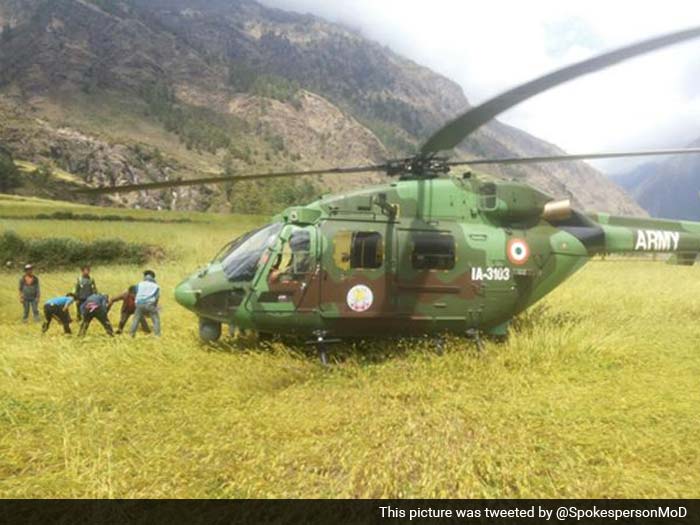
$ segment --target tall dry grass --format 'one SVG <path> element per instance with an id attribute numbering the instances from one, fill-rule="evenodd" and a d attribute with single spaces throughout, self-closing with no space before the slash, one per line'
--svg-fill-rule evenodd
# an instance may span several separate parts
<path id="1" fill-rule="evenodd" d="M 256 219 L 212 217 L 211 222 L 179 225 L 149 224 L 60 223 L 47 221 L 2 221 L 2 226 L 27 236 L 72 235 L 85 239 L 108 235 L 139 243 L 154 239 L 166 246 L 172 258 L 155 268 L 165 289 L 162 341 L 146 337 L 108 339 L 96 324 L 84 340 L 63 336 L 57 327 L 42 337 L 36 325 L 20 325 L 15 273 L 0 274 L 0 497 L 700 497 L 700 270 L 648 262 L 594 262 L 521 319 L 508 344 L 489 344 L 481 355 L 466 340 L 448 339 L 444 355 L 437 354 L 431 341 L 376 341 L 342 346 L 335 353 L 336 364 L 326 371 L 305 348 L 245 340 L 207 348 L 197 341 L 195 318 L 172 301 L 170 289 L 238 232 L 251 226 Z M 97 267 L 94 272 L 99 288 L 114 294 L 138 278 L 141 267 Z M 42 275 L 45 297 L 67 290 L 77 272 L 62 270 Z"/>

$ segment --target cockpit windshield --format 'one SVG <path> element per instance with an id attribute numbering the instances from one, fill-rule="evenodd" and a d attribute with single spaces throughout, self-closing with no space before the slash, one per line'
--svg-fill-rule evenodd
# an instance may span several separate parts
<path id="1" fill-rule="evenodd" d="M 231 254 L 231 252 L 237 248 L 240 244 L 259 231 L 262 228 L 254 230 L 234 239 L 234 240 L 228 243 L 222 248 L 219 251 L 215 257 L 213 258 L 212 263 L 219 263 L 224 261 L 227 256 Z"/>
<path id="2" fill-rule="evenodd" d="M 224 273 L 230 281 L 245 282 L 252 281 L 257 271 L 259 262 L 264 252 L 273 245 L 282 228 L 283 223 L 274 223 L 260 229 L 250 232 L 228 244 L 215 258 L 215 262 L 221 262 Z"/>

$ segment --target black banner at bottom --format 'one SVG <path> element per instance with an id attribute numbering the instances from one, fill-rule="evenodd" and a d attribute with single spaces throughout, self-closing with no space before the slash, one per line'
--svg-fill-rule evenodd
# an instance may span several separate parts
<path id="1" fill-rule="evenodd" d="M 700 523 L 700 500 L 4 500 L 0 500 L 0 523 L 16 524 L 33 523 L 160 524 L 186 523 L 193 524 L 321 524 L 330 523 L 334 525 L 355 524 L 545 524 L 629 523 L 652 524 Z"/>

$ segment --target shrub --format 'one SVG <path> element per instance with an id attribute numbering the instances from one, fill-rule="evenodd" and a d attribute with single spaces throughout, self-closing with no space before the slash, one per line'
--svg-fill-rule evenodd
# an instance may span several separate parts
<path id="1" fill-rule="evenodd" d="M 4 261 L 11 260 L 13 254 L 22 253 L 25 248 L 25 242 L 19 235 L 11 231 L 9 231 L 4 233 L 0 239 L 0 256 Z"/>
<path id="2" fill-rule="evenodd" d="M 258 76 L 258 75 L 254 68 L 242 62 L 231 63 L 229 67 L 229 74 L 228 83 L 236 92 L 249 92 L 253 86 Z"/>
<path id="3" fill-rule="evenodd" d="M 34 176 L 41 182 L 48 182 L 53 176 L 53 168 L 49 163 L 43 162 L 33 171 Z"/>
<path id="4" fill-rule="evenodd" d="M 156 223 L 189 223 L 193 220 L 186 218 L 168 219 L 164 219 L 149 217 L 136 217 L 125 215 L 117 215 L 113 214 L 101 215 L 90 213 L 75 213 L 71 211 L 60 211 L 51 213 L 41 213 L 34 216 L 26 216 L 21 218 L 36 220 L 54 220 L 77 221 L 88 221 L 93 222 L 97 221 L 118 222 L 133 222 Z"/>
<path id="5" fill-rule="evenodd" d="M 295 100 L 298 92 L 301 88 L 299 83 L 294 80 L 290 80 L 280 76 L 274 75 L 260 75 L 255 81 L 251 87 L 250 91 L 256 95 L 277 100 L 281 102 L 291 102 Z"/>
<path id="6" fill-rule="evenodd" d="M 21 181 L 17 167 L 15 165 L 11 155 L 0 147 L 0 192 L 10 190 L 17 187 L 21 184 Z"/>
<path id="7" fill-rule="evenodd" d="M 0 237 L 0 260 L 16 262 L 30 262 L 42 266 L 59 267 L 74 266 L 82 264 L 107 264 L 111 263 L 126 264 L 141 264 L 146 262 L 153 254 L 162 253 L 162 249 L 142 244 L 127 243 L 119 239 L 106 239 L 95 241 L 90 243 L 70 238 L 24 239 L 14 232 L 9 231 L 3 233 Z"/>

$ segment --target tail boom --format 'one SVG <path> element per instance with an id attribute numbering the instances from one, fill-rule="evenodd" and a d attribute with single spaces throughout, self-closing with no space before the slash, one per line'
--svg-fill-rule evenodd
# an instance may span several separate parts
<path id="1" fill-rule="evenodd" d="M 603 253 L 657 253 L 696 254 L 700 253 L 700 223 L 685 221 L 675 221 L 671 220 L 615 216 L 600 213 L 587 216 L 597 223 L 603 231 L 605 240 L 604 245 L 599 249 Z"/>

